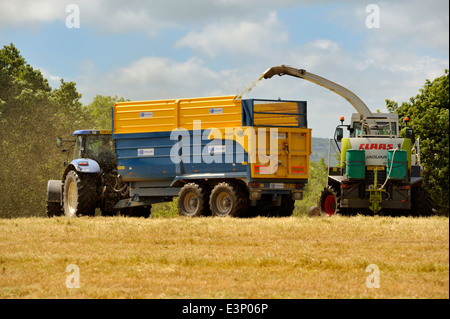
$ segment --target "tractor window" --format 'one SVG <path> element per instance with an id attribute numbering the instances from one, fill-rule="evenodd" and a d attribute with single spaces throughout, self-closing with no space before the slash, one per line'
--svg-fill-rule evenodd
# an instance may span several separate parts
<path id="1" fill-rule="evenodd" d="M 94 135 L 96 136 L 86 136 L 85 153 L 85 157 L 95 160 L 100 163 L 113 163 L 115 160 L 114 149 L 114 145 L 111 136 Z"/>
<path id="2" fill-rule="evenodd" d="M 80 151 L 81 153 L 82 145 L 82 140 L 83 142 L 82 136 L 77 136 L 75 146 L 74 148 L 73 159 L 76 159 L 82 157 Z"/>

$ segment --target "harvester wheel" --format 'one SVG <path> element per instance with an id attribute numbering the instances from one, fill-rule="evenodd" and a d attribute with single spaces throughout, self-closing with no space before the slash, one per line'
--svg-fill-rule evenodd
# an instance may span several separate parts
<path id="1" fill-rule="evenodd" d="M 78 173 L 72 170 L 68 172 L 65 179 L 63 191 L 64 213 L 67 217 L 73 217 L 85 215 L 90 216 L 95 216 L 96 200 L 96 188 L 94 176 Z"/>
<path id="2" fill-rule="evenodd" d="M 179 193 L 178 198 L 178 206 L 179 214 L 183 216 L 190 217 L 197 217 L 207 213 L 208 209 L 208 193 L 199 185 L 195 183 L 188 183 L 182 187 Z"/>
<path id="3" fill-rule="evenodd" d="M 412 206 L 411 210 L 412 216 L 430 216 L 433 214 L 434 202 L 430 194 L 421 186 L 412 188 L 411 194 L 412 200 Z"/>
<path id="4" fill-rule="evenodd" d="M 319 202 L 319 208 L 321 212 L 327 216 L 331 217 L 332 216 L 338 212 L 339 201 L 339 197 L 337 192 L 331 187 L 329 185 L 329 187 L 323 189 Z"/>
<path id="5" fill-rule="evenodd" d="M 245 215 L 247 211 L 248 207 L 248 193 L 246 189 L 242 186 L 238 184 L 234 184 L 223 182 L 216 185 L 212 191 L 211 194 L 209 203 L 212 214 L 216 216 L 223 217 L 229 216 L 236 217 L 241 217 Z"/>

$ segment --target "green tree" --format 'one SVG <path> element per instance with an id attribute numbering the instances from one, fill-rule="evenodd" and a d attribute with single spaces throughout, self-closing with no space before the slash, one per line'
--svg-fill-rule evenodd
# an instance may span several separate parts
<path id="1" fill-rule="evenodd" d="M 12 44 L 0 49 L 0 184 L 2 188 L 0 195 L 0 217 L 33 216 L 31 215 L 45 216 L 46 186 L 49 179 L 61 179 L 62 162 L 65 158 L 55 146 L 55 136 L 69 136 L 73 130 L 89 123 L 87 115 L 79 101 L 81 95 L 76 91 L 75 83 L 61 81 L 60 88 L 52 89 L 40 71 L 32 68 L 20 54 L 19 50 Z"/>
<path id="2" fill-rule="evenodd" d="M 119 98 L 116 96 L 112 97 L 108 96 L 97 95 L 90 104 L 86 105 L 86 109 L 92 118 L 95 124 L 96 128 L 101 129 L 112 129 L 112 109 L 113 105 L 117 102 L 124 102 L 125 100 L 123 97 Z"/>
<path id="3" fill-rule="evenodd" d="M 321 192 L 326 186 L 327 180 L 327 171 L 325 162 L 323 156 L 319 161 L 315 162 L 310 160 L 309 169 L 309 178 L 308 182 L 305 187 L 304 196 L 303 200 L 299 201 L 296 201 L 295 215 L 307 215 L 311 206 L 317 206 L 320 198 Z"/>
<path id="4" fill-rule="evenodd" d="M 424 86 L 420 89 L 420 93 L 414 97 L 410 98 L 409 102 L 404 102 L 399 106 L 397 102 L 386 100 L 388 110 L 392 112 L 398 113 L 401 118 L 410 117 L 410 124 L 415 132 L 416 136 L 420 138 L 421 160 L 424 170 L 424 185 L 428 190 L 435 201 L 438 210 L 442 213 L 448 215 L 449 213 L 449 118 L 449 71 L 445 70 L 444 75 L 431 81 L 427 79 Z"/>

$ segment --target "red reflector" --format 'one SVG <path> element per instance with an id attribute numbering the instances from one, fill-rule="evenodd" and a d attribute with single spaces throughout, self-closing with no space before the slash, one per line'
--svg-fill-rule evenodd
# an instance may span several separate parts
<path id="1" fill-rule="evenodd" d="M 88 162 L 86 161 L 80 161 L 79 163 L 78 161 L 78 166 L 88 166 Z"/>
<path id="2" fill-rule="evenodd" d="M 303 166 L 291 166 L 291 173 L 304 174 L 305 172 L 305 167 Z"/>
<path id="3" fill-rule="evenodd" d="M 405 190 L 409 190 L 410 189 L 410 185 L 406 185 L 404 186 L 399 186 L 399 189 Z"/>
<path id="4" fill-rule="evenodd" d="M 303 185 L 301 184 L 296 184 L 296 188 L 298 189 L 302 189 Z"/>
<path id="5" fill-rule="evenodd" d="M 341 184 L 341 189 L 345 189 L 353 187 L 352 186 L 352 184 Z"/>
<path id="6" fill-rule="evenodd" d="M 259 183 L 253 183 L 252 186 L 254 188 L 259 188 L 260 184 L 259 186 Z"/>

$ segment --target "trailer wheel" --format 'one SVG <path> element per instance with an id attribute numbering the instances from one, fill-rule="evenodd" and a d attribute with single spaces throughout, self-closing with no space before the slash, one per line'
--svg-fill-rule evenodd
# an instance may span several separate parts
<path id="1" fill-rule="evenodd" d="M 178 197 L 178 206 L 179 214 L 183 216 L 190 217 L 197 217 L 207 213 L 208 209 L 208 193 L 199 185 L 195 183 L 189 183 L 184 185 L 180 191 Z"/>
<path id="2" fill-rule="evenodd" d="M 65 216 L 70 217 L 83 216 L 81 215 L 93 216 L 95 215 L 96 201 L 96 188 L 94 176 L 86 174 L 80 174 L 72 170 L 68 172 L 65 179 L 63 192 L 64 212 Z"/>
<path id="3" fill-rule="evenodd" d="M 213 215 L 221 217 L 231 216 L 236 217 L 244 216 L 247 211 L 248 205 L 248 194 L 245 188 L 237 184 L 232 184 L 225 182 L 223 182 L 216 185 L 212 191 L 209 202 L 211 211 Z"/>
<path id="4" fill-rule="evenodd" d="M 334 191 L 332 187 L 328 187 L 323 190 L 319 201 L 319 207 L 321 212 L 330 217 L 337 213 L 338 211 L 338 207 L 339 199 L 338 195 L 336 191 Z"/>
<path id="5" fill-rule="evenodd" d="M 412 188 L 411 194 L 412 200 L 412 205 L 411 212 L 412 216 L 430 216 L 433 214 L 434 202 L 430 194 L 422 186 Z"/>
<path id="6" fill-rule="evenodd" d="M 283 195 L 283 197 L 282 202 L 280 206 L 274 206 L 269 209 L 269 212 L 268 216 L 273 217 L 288 217 L 292 215 L 295 208 L 295 200 L 293 200 L 291 196 Z"/>

